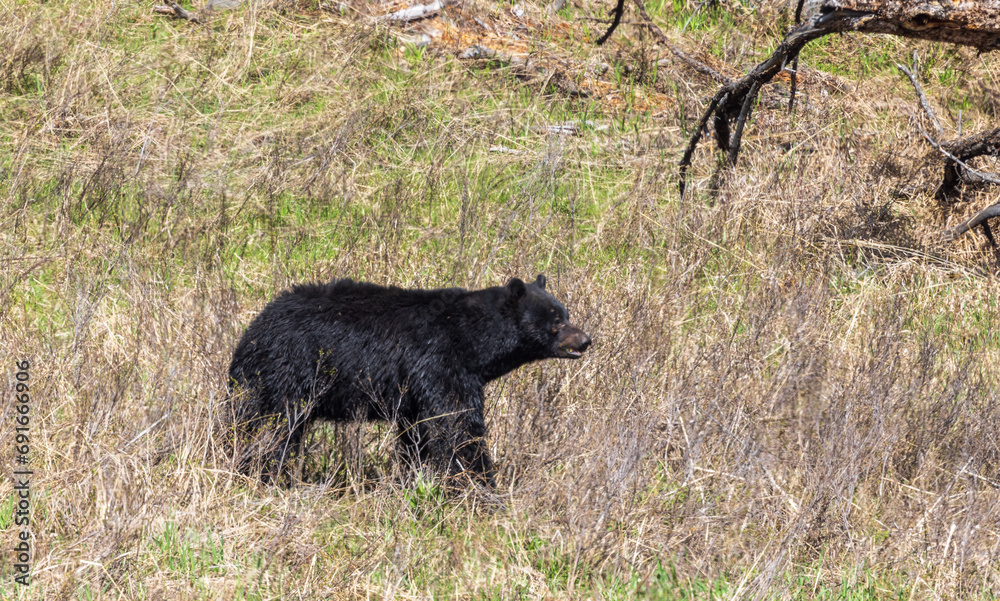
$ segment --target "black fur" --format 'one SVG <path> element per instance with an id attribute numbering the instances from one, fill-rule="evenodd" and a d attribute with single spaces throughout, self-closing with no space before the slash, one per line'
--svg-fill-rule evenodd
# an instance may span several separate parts
<path id="1" fill-rule="evenodd" d="M 461 289 L 409 290 L 343 279 L 326 284 L 299 285 L 275 299 L 254 319 L 237 346 L 230 367 L 230 390 L 241 422 L 256 432 L 269 416 L 278 418 L 275 443 L 265 460 L 266 476 L 278 475 L 290 454 L 299 450 L 304 425 L 316 417 L 331 420 L 386 420 L 398 424 L 400 446 L 405 456 L 451 474 L 469 471 L 483 482 L 492 483 L 494 466 L 485 446 L 484 385 L 526 363 L 553 357 L 578 358 L 591 342 L 586 333 L 568 323 L 567 309 L 545 290 L 545 277 L 540 275 L 531 285 L 514 278 L 506 285 L 472 292 Z"/>

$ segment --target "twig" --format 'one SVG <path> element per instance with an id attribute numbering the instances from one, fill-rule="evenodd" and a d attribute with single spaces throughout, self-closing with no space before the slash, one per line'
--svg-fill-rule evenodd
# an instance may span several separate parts
<path id="1" fill-rule="evenodd" d="M 172 415 L 172 411 L 168 411 L 151 425 L 135 436 L 123 446 L 119 448 L 119 452 L 123 452 L 130 446 L 157 426 Z"/>
<path id="2" fill-rule="evenodd" d="M 897 63 L 896 65 L 910 80 L 916 92 L 921 105 L 937 132 L 939 140 L 944 138 L 944 132 L 936 115 L 928 102 L 920 84 L 915 75 L 912 71 L 903 65 Z"/>
<path id="3" fill-rule="evenodd" d="M 202 23 L 202 19 L 196 13 L 186 10 L 175 2 L 172 2 L 168 5 L 153 5 L 153 13 L 162 14 L 190 21 L 198 24 Z"/>
<path id="4" fill-rule="evenodd" d="M 688 55 L 675 45 L 671 44 L 669 39 L 654 22 L 646 10 L 642 0 L 634 0 L 637 9 L 642 17 L 646 21 L 637 24 L 645 27 L 657 38 L 658 42 L 667 48 L 670 52 L 700 73 L 704 74 L 715 80 L 725 84 L 731 83 L 731 79 L 708 66 L 708 65 Z"/>

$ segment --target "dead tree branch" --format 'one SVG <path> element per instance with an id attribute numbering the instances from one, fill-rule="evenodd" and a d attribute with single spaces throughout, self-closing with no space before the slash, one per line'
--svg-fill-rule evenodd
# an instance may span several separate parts
<path id="1" fill-rule="evenodd" d="M 790 114 L 794 109 L 794 103 L 797 91 L 797 80 L 799 59 L 797 55 L 793 60 L 790 72 L 790 91 L 788 109 Z M 801 25 L 801 16 L 804 4 L 804 0 L 798 0 L 795 13 L 794 20 L 795 27 Z"/>
<path id="2" fill-rule="evenodd" d="M 666 47 L 670 52 L 697 71 L 708 76 L 717 81 L 726 84 L 730 83 L 731 79 L 713 69 L 704 63 L 690 56 L 676 46 L 670 43 L 669 39 L 653 21 L 646 9 L 642 0 L 634 0 L 637 9 L 644 20 L 640 25 L 644 26 L 654 35 L 658 43 Z"/>
<path id="3" fill-rule="evenodd" d="M 733 165 L 738 157 L 740 140 L 731 140 L 729 124 L 734 120 L 743 116 L 744 121 L 737 121 L 736 130 L 742 135 L 745 119 L 749 117 L 750 111 L 744 109 L 744 104 L 748 107 L 754 101 L 760 86 L 767 83 L 795 57 L 806 43 L 829 33 L 823 29 L 817 28 L 808 23 L 792 30 L 769 59 L 753 68 L 748 75 L 723 86 L 713 97 L 695 130 L 679 165 L 680 180 L 679 184 L 680 194 L 683 200 L 686 183 L 686 172 L 690 165 L 695 150 L 709 119 L 713 119 L 716 141 L 720 150 L 729 153 L 728 164 Z"/>
<path id="4" fill-rule="evenodd" d="M 936 115 L 932 108 L 928 102 L 920 84 L 915 75 L 911 70 L 901 64 L 897 63 L 896 67 L 905 74 L 910 80 L 916 92 L 919 101 L 923 109 L 931 122 L 934 126 L 938 136 L 938 141 L 944 138 L 944 132 Z"/>
<path id="5" fill-rule="evenodd" d="M 679 189 L 683 200 L 686 183 L 686 174 L 697 146 L 709 119 L 713 119 L 716 141 L 721 150 L 728 153 L 727 166 L 732 166 L 738 158 L 740 139 L 731 140 L 730 125 L 736 120 L 735 135 L 740 136 L 760 87 L 770 82 L 776 74 L 796 59 L 806 43 L 829 34 L 853 31 L 863 33 L 878 33 L 971 46 L 983 53 L 1000 48 L 1000 0 L 983 0 L 979 2 L 956 2 L 948 3 L 926 0 L 824 0 L 815 14 L 805 22 L 792 28 L 770 58 L 754 67 L 746 76 L 723 86 L 714 96 L 692 136 L 679 165 Z"/>
<path id="6" fill-rule="evenodd" d="M 948 195 L 957 185 L 958 181 L 963 180 L 970 183 L 991 183 L 1000 185 L 1000 177 L 974 169 L 964 161 L 969 159 L 988 154 L 997 155 L 1000 150 L 1000 129 L 990 131 L 968 138 L 939 144 L 917 124 L 917 128 L 932 146 L 946 157 L 945 179 L 935 196 L 940 200 L 946 200 Z M 1000 215 L 1000 203 L 995 203 L 953 229 L 945 232 L 944 241 L 951 241 L 978 226 L 982 226 L 984 234 L 995 252 L 999 250 L 988 220 Z M 952 151 L 959 153 L 965 160 L 955 155 Z"/>
<path id="7" fill-rule="evenodd" d="M 937 139 L 933 138 L 917 124 L 918 129 L 928 142 L 946 158 L 943 182 L 934 195 L 943 202 L 962 180 L 972 183 L 987 183 L 1000 184 L 1000 177 L 979 171 L 966 164 L 968 160 L 985 155 L 1000 156 L 1000 129 L 984 132 L 978 135 L 948 142 L 939 142 L 945 134 L 914 73 L 902 65 L 896 65 L 909 78 L 917 94 L 920 104 L 937 131 Z M 997 244 L 988 220 L 1000 215 L 1000 203 L 996 203 L 981 211 L 952 230 L 946 231 L 944 237 L 946 241 L 953 240 L 978 226 L 982 227 L 984 234 L 994 251 L 998 250 Z"/>
<path id="8" fill-rule="evenodd" d="M 696 71 L 703 74 L 720 83 L 724 84 L 728 84 L 732 82 L 731 78 L 717 71 L 706 64 L 690 56 L 679 48 L 669 43 L 664 45 L 671 53 Z M 658 61 L 659 64 L 665 61 Z"/>
<path id="9" fill-rule="evenodd" d="M 202 19 L 196 13 L 186 10 L 175 2 L 172 2 L 168 5 L 154 5 L 153 10 L 154 13 L 167 15 L 197 23 L 202 23 Z"/>
<path id="10" fill-rule="evenodd" d="M 944 181 L 935 194 L 937 199 L 944 201 L 960 182 L 973 184 L 988 183 L 1000 185 L 1000 176 L 975 169 L 965 161 L 984 155 L 1000 156 L 1000 150 L 997 139 L 1000 135 L 1000 129 L 988 131 L 968 138 L 941 143 L 933 138 L 917 124 L 917 128 L 927 141 L 946 158 Z"/>
<path id="11" fill-rule="evenodd" d="M 602 37 L 595 41 L 596 45 L 603 45 L 617 28 L 621 21 L 623 14 L 624 14 L 625 0 L 617 0 L 615 8 L 609 13 L 613 15 L 612 23 L 609 28 Z"/>
<path id="12" fill-rule="evenodd" d="M 997 244 L 994 236 L 989 224 L 989 220 L 996 217 L 1000 217 L 1000 203 L 996 203 L 978 213 L 968 220 L 951 230 L 945 233 L 945 240 L 953 240 L 978 226 L 982 226 L 984 233 L 992 247 L 997 250 Z"/>
<path id="13" fill-rule="evenodd" d="M 1000 129 L 984 132 L 975 136 L 962 138 L 959 130 L 959 139 L 943 142 L 944 132 L 936 115 L 929 103 L 914 73 L 901 64 L 896 65 L 911 81 L 923 110 L 936 129 L 937 137 L 932 137 L 917 124 L 917 128 L 934 149 L 938 151 L 946 158 L 942 183 L 936 191 L 934 196 L 941 201 L 947 201 L 949 196 L 961 182 L 972 183 L 990 183 L 1000 185 L 1000 176 L 980 171 L 969 166 L 968 161 L 979 156 L 1000 156 Z M 983 226 L 992 244 L 993 238 L 988 226 Z M 969 230 L 968 226 L 958 234 Z"/>
<path id="14" fill-rule="evenodd" d="M 968 183 L 989 183 L 1000 185 L 1000 176 L 974 169 L 967 164 L 970 160 L 980 156 L 991 156 L 1000 157 L 1000 128 L 965 138 L 941 143 L 937 149 L 948 158 L 945 165 L 942 184 L 936 192 L 936 197 L 944 201 L 962 180 Z"/>

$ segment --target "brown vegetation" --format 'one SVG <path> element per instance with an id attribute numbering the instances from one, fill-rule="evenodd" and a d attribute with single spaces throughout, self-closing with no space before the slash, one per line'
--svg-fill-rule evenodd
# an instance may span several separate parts
<path id="1" fill-rule="evenodd" d="M 17 599 L 692 598 L 996 598 L 1000 552 L 1000 334 L 994 262 L 970 235 L 941 247 L 939 232 L 989 204 L 996 188 L 973 189 L 945 209 L 934 197 L 942 165 L 908 118 L 915 96 L 893 65 L 915 54 L 928 98 L 948 121 L 974 133 L 995 127 L 1000 108 L 996 59 L 964 49 L 878 36 L 830 36 L 804 50 L 796 113 L 787 112 L 788 86 L 764 85 L 738 169 L 712 184 L 713 161 L 704 149 L 693 163 L 684 204 L 677 195 L 676 162 L 717 84 L 698 64 L 728 77 L 761 62 L 756 49 L 778 42 L 793 18 L 786 3 L 645 6 L 664 34 L 691 60 L 657 49 L 646 26 L 626 21 L 605 47 L 594 47 L 608 6 L 571 5 L 552 17 L 544 5 L 468 2 L 406 27 L 381 23 L 368 3 L 280 3 L 211 14 L 203 25 L 155 15 L 145 6 L 51 2 L 13 4 L 0 26 L 0 344 L 3 470 L 12 472 L 11 385 L 15 360 L 32 361 L 33 585 L 15 586 L 4 554 L 0 596 Z M 480 287 L 541 271 L 595 344 L 579 362 L 528 367 L 487 389 L 491 447 L 500 469 L 498 495 L 444 495 L 434 482 L 407 480 L 393 461 L 393 428 L 361 425 L 314 429 L 295 487 L 272 487 L 236 473 L 216 417 L 224 410 L 226 368 L 242 329 L 275 293 L 298 281 L 346 276 L 396 285 Z M 590 94 L 572 97 L 537 71 L 526 78 L 512 62 L 457 58 L 474 43 L 514 57 L 518 46 Z M 0 554 L 13 548 L 12 481 L 0 479 Z M 408 43 L 425 32 L 429 45 Z"/>

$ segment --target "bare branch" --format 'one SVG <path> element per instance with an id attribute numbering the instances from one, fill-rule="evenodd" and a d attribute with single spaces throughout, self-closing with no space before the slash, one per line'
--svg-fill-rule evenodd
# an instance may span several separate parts
<path id="1" fill-rule="evenodd" d="M 664 44 L 669 51 L 696 71 L 703 74 L 720 83 L 725 84 L 730 84 L 732 79 L 721 73 L 715 70 L 706 64 L 694 58 L 687 54 L 678 47 L 671 44 Z M 666 61 L 659 61 L 660 64 Z"/>
<path id="2" fill-rule="evenodd" d="M 710 102 L 708 107 L 704 113 L 693 134 L 690 142 L 679 164 L 679 187 L 681 206 L 683 210 L 683 201 L 685 196 L 686 178 L 686 173 L 692 161 L 694 151 L 707 125 L 708 121 L 715 112 L 720 102 L 725 95 L 726 88 L 723 88 Z"/>
<path id="3" fill-rule="evenodd" d="M 992 235 L 992 233 L 988 228 L 988 220 L 996 217 L 1000 217 L 1000 203 L 997 203 L 979 212 L 971 218 L 953 229 L 945 233 L 945 240 L 953 240 L 966 233 L 971 229 L 981 225 L 984 226 L 984 230 L 993 247 L 997 247 L 995 240 Z"/>
<path id="4" fill-rule="evenodd" d="M 731 142 L 729 152 L 728 161 L 730 165 L 735 165 L 738 157 L 744 126 L 749 117 L 752 105 L 755 99 L 760 86 L 760 82 L 755 82 L 753 86 L 746 96 L 736 123 L 736 130 Z"/>
<path id="5" fill-rule="evenodd" d="M 1000 129 L 991 130 L 965 139 L 961 139 L 943 143 L 938 143 L 917 124 L 917 128 L 927 141 L 947 159 L 945 166 L 942 184 L 934 194 L 940 200 L 946 200 L 949 194 L 957 187 L 958 183 L 964 179 L 970 183 L 989 183 L 1000 185 L 1000 176 L 978 170 L 968 165 L 966 161 L 985 155 L 1000 156 Z"/>
<path id="6" fill-rule="evenodd" d="M 790 114 L 794 108 L 794 103 L 797 91 L 797 80 L 799 59 L 797 55 L 793 60 L 790 72 L 790 91 L 788 109 Z M 801 15 L 804 4 L 804 0 L 798 0 L 795 13 L 794 22 L 797 27 L 801 22 Z"/>
<path id="7" fill-rule="evenodd" d="M 676 46 L 670 43 L 670 41 L 660 28 L 655 24 L 646 9 L 642 0 L 634 0 L 637 9 L 645 22 L 639 24 L 645 27 L 657 38 L 657 42 L 665 47 L 673 54 L 697 71 L 708 76 L 717 81 L 727 84 L 731 82 L 730 78 L 713 69 L 704 63 L 690 56 Z"/>
<path id="8" fill-rule="evenodd" d="M 902 64 L 897 63 L 896 66 L 901 71 L 909 78 L 916 92 L 921 105 L 937 132 L 939 141 L 944 138 L 944 132 L 936 115 L 928 102 L 920 84 L 913 72 Z"/>
<path id="9" fill-rule="evenodd" d="M 1000 156 L 1000 128 L 986 131 L 976 135 L 961 139 L 941 143 L 941 147 L 946 151 L 953 153 L 960 159 L 966 161 L 979 156 Z"/>
<path id="10" fill-rule="evenodd" d="M 609 28 L 602 37 L 595 41 L 596 45 L 603 45 L 619 25 L 624 12 L 625 0 L 617 0 L 617 3 L 615 7 L 611 12 L 613 15 L 613 20 Z"/>

